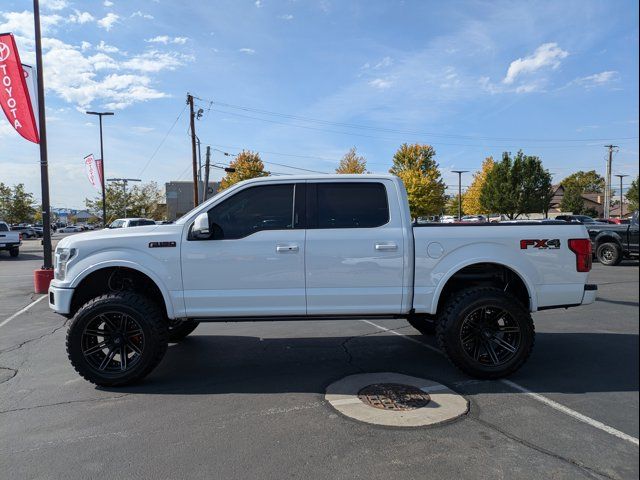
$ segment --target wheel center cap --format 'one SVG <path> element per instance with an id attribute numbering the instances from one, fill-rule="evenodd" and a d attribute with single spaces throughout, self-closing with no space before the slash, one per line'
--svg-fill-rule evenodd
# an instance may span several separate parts
<path id="1" fill-rule="evenodd" d="M 116 336 L 113 341 L 115 345 L 120 345 L 122 342 L 122 338 L 120 336 Z"/>
<path id="2" fill-rule="evenodd" d="M 487 339 L 491 338 L 493 333 L 488 330 L 483 330 L 482 332 L 482 336 Z"/>

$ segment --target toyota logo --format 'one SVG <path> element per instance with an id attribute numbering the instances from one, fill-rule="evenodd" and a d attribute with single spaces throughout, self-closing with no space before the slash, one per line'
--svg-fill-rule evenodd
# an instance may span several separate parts
<path id="1" fill-rule="evenodd" d="M 2 62 L 8 59 L 10 55 L 10 51 L 9 46 L 3 43 L 0 43 L 0 61 Z"/>

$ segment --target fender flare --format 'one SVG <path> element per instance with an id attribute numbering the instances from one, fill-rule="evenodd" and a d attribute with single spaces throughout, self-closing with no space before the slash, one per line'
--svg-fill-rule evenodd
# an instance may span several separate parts
<path id="1" fill-rule="evenodd" d="M 123 267 L 140 272 L 153 281 L 163 297 L 167 314 L 169 318 L 176 318 L 173 304 L 167 288 L 163 281 L 152 271 L 135 262 L 127 260 L 108 260 L 92 264 L 78 273 L 70 283 L 69 288 L 76 288 L 86 278 L 91 274 L 97 271 L 115 267 Z"/>

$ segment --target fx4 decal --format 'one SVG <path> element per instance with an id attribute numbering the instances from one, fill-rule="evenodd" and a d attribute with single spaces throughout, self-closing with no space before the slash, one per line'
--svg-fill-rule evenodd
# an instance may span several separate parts
<path id="1" fill-rule="evenodd" d="M 524 240 L 520 240 L 520 248 L 525 250 L 530 247 L 540 249 L 559 249 L 561 244 L 560 239 L 526 239 Z"/>

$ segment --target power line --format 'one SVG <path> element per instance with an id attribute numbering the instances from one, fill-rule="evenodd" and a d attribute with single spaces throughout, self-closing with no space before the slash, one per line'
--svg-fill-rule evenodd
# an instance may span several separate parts
<path id="1" fill-rule="evenodd" d="M 586 138 L 528 138 L 506 137 L 477 136 L 454 134 L 448 134 L 411 130 L 407 130 L 379 127 L 357 124 L 330 121 L 309 117 L 287 114 L 249 107 L 221 102 L 214 102 L 209 100 L 210 104 L 218 105 L 228 108 L 259 114 L 279 117 L 293 120 L 297 120 L 324 125 L 333 126 L 337 126 L 355 129 L 377 131 L 409 135 L 423 135 L 435 137 L 475 140 L 516 141 L 549 142 L 589 142 L 615 140 L 635 140 L 639 137 Z M 217 109 L 215 111 L 233 114 L 234 113 Z"/>
<path id="2" fill-rule="evenodd" d="M 169 129 L 164 136 L 159 144 L 156 148 L 151 156 L 147 161 L 142 169 L 138 175 L 138 176 L 142 176 L 142 175 L 162 146 L 177 123 L 188 106 L 185 104 L 183 108 Z"/>

